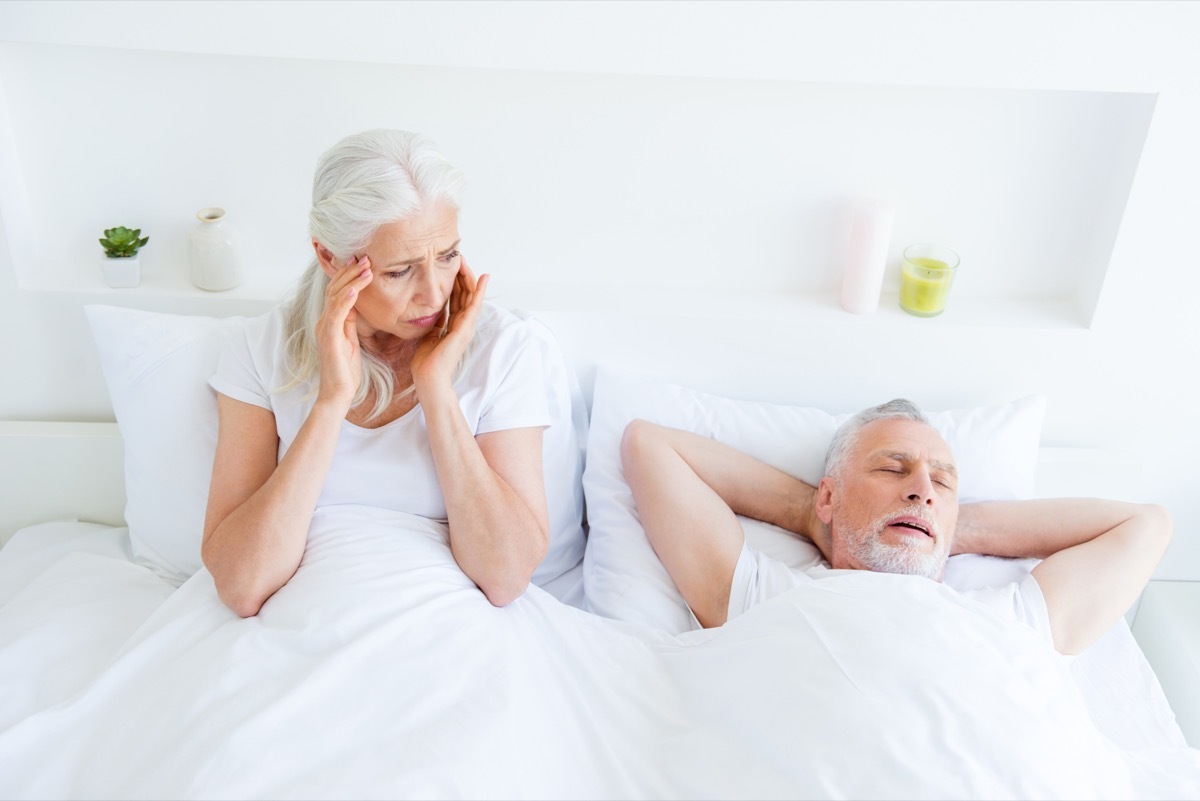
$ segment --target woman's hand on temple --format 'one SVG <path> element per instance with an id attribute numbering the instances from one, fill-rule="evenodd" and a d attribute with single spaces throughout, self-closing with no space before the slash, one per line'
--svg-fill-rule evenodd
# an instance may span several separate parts
<path id="1" fill-rule="evenodd" d="M 320 383 L 317 400 L 325 399 L 340 404 L 348 410 L 361 381 L 362 372 L 361 349 L 357 328 L 357 312 L 354 306 L 360 292 L 371 282 L 373 276 L 368 259 L 365 255 L 355 260 L 349 261 L 330 282 L 325 291 L 325 307 L 316 325 L 315 331 L 318 348 Z"/>
<path id="2" fill-rule="evenodd" d="M 422 397 L 422 387 L 429 387 L 440 381 L 447 385 L 451 383 L 454 371 L 473 337 L 479 312 L 484 302 L 489 275 L 484 274 L 477 279 L 463 257 L 452 289 L 449 307 L 449 318 L 445 326 L 438 325 L 422 340 L 412 358 L 411 367 L 418 398 Z"/>

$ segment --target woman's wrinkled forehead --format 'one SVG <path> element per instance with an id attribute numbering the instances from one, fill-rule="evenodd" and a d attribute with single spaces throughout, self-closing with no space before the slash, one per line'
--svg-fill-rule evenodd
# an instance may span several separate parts
<path id="1" fill-rule="evenodd" d="M 407 218 L 380 226 L 375 232 L 368 244 L 372 250 L 388 254 L 389 260 L 400 262 L 423 259 L 432 254 L 436 255 L 456 247 L 459 241 L 458 220 L 457 210 L 448 204 L 437 204 Z"/>

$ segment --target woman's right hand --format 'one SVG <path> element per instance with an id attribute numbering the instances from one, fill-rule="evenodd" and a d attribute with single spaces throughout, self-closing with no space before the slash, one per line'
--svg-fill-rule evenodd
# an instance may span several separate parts
<path id="1" fill-rule="evenodd" d="M 320 366 L 320 382 L 318 398 L 338 403 L 348 410 L 361 381 L 362 371 L 361 348 L 357 328 L 357 312 L 354 306 L 361 291 L 371 282 L 373 275 L 368 257 L 364 256 L 346 263 L 330 282 L 325 291 L 325 306 L 315 328 Z"/>

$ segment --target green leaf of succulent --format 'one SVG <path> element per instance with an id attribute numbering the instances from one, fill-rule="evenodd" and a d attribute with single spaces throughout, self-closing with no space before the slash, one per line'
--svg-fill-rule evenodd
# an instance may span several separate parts
<path id="1" fill-rule="evenodd" d="M 123 226 L 118 226 L 104 230 L 105 238 L 99 240 L 109 257 L 131 257 L 136 255 L 138 249 L 148 242 L 149 237 L 140 238 L 141 229 L 130 229 Z"/>

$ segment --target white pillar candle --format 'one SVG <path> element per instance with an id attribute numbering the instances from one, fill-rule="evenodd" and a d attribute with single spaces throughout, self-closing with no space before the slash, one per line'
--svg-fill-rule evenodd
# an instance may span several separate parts
<path id="1" fill-rule="evenodd" d="M 857 314 L 872 313 L 878 308 L 894 213 L 894 205 L 889 199 L 878 197 L 863 197 L 856 201 L 853 209 L 850 238 L 844 267 L 841 296 L 841 305 L 846 311 Z"/>

